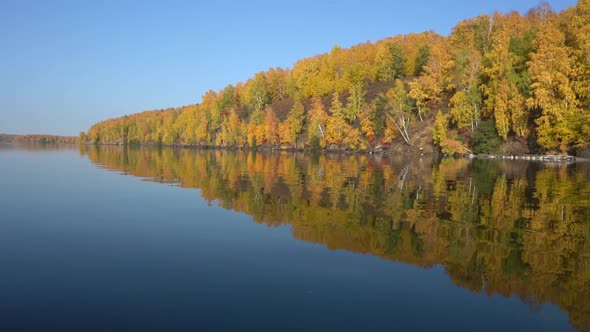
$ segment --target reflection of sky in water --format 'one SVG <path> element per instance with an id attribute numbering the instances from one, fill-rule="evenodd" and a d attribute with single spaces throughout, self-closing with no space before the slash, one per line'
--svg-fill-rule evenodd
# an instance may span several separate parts
<path id="1" fill-rule="evenodd" d="M 279 330 L 294 329 L 317 330 L 520 330 L 553 331 L 568 329 L 568 315 L 549 303 L 529 306 L 516 296 L 508 297 L 475 293 L 454 285 L 442 263 L 461 277 L 460 267 L 486 270 L 477 263 L 494 254 L 494 241 L 457 245 L 478 250 L 473 262 L 449 261 L 432 256 L 438 242 L 418 224 L 395 223 L 393 229 L 410 248 L 408 254 L 403 247 L 388 260 L 339 249 L 358 248 L 358 244 L 344 242 L 379 238 L 373 232 L 386 232 L 377 222 L 361 218 L 368 224 L 338 227 L 338 207 L 317 208 L 320 214 L 272 228 L 254 222 L 250 215 L 208 205 L 199 192 L 213 188 L 188 189 L 142 181 L 118 173 L 127 173 L 145 178 L 153 178 L 156 173 L 197 177 L 199 160 L 224 164 L 218 152 L 214 160 L 208 152 L 195 157 L 192 151 L 181 152 L 175 159 L 157 152 L 123 154 L 115 149 L 104 149 L 101 154 L 89 154 L 92 162 L 118 172 L 107 172 L 94 166 L 77 151 L 55 151 L 50 153 L 16 150 L 0 150 L 0 259 L 4 274 L 0 281 L 0 310 L 10 331 L 18 326 L 28 329 L 71 328 L 83 330 L 111 330 L 115 327 L 143 330 Z M 433 169 L 426 162 L 412 167 L 405 180 L 406 200 L 415 197 L 419 178 L 424 182 L 417 196 L 429 200 L 437 195 Z M 447 175 L 440 188 L 463 187 L 469 179 L 482 182 L 479 195 L 499 193 L 498 182 L 484 183 L 489 175 L 476 175 L 446 164 Z M 380 185 L 364 188 L 360 180 L 331 179 L 332 183 L 350 182 L 342 188 L 366 189 L 360 193 L 362 198 L 385 195 L 384 205 L 393 203 L 385 192 L 389 187 L 400 188 L 398 174 L 379 174 Z M 242 192 L 231 191 L 232 182 L 217 181 L 218 203 L 250 193 L 255 197 L 251 168 L 249 173 L 238 171 Z M 467 231 L 476 239 L 513 234 L 500 228 L 484 236 L 479 227 L 454 227 L 456 221 L 439 221 L 438 236 L 449 236 L 442 232 Z M 255 186 L 262 189 L 261 204 L 277 204 L 275 182 L 262 180 Z M 314 170 L 323 169 L 323 176 L 337 174 L 330 163 L 299 157 L 298 163 Z M 156 168 L 169 166 L 169 170 L 151 169 L 140 175 L 132 164 L 141 160 Z M 350 175 L 355 170 L 374 169 L 360 161 L 358 166 L 341 165 L 341 173 Z M 318 223 L 324 212 L 333 210 L 333 226 Z M 285 221 L 297 214 L 292 205 L 283 202 Z M 410 239 L 423 241 L 421 256 L 412 251 Z M 283 180 L 291 190 L 294 183 L 309 183 L 315 179 L 302 180 L 294 175 L 292 179 Z M 521 276 L 495 271 L 507 281 L 516 284 Z M 420 258 L 431 268 L 396 262 Z M 420 209 L 441 209 L 440 205 L 422 204 Z M 525 245 L 534 239 L 527 230 L 523 235 Z M 286 176 L 296 168 L 285 168 L 275 171 Z M 214 185 L 216 178 L 192 180 Z M 238 212 L 257 207 L 257 201 L 250 206 L 239 206 Z M 445 202 L 456 199 L 452 191 L 446 194 Z M 342 238 L 330 239 L 330 227 Z M 531 175 L 516 169 L 512 176 L 519 181 L 517 174 Z M 397 209 L 411 207 L 410 202 L 402 202 Z M 456 234 L 458 241 L 464 241 L 466 234 Z M 382 205 L 382 211 L 399 212 Z M 316 193 L 308 193 L 312 205 Z M 370 232 L 364 239 L 358 230 Z M 239 164 L 248 158 L 238 158 Z M 490 176 L 499 177 L 495 170 Z M 490 278 L 489 283 L 500 281 Z"/>

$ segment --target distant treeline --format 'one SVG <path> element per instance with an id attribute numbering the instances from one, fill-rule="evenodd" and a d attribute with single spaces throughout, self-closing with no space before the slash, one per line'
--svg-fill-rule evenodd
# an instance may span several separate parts
<path id="1" fill-rule="evenodd" d="M 20 135 L 0 134 L 0 142 L 13 143 L 19 143 L 17 142 L 26 143 L 56 143 L 77 144 L 79 141 L 79 137 L 71 136 L 40 135 Z"/>
<path id="2" fill-rule="evenodd" d="M 531 152 L 576 153 L 587 147 L 590 137 L 590 0 L 580 0 L 577 5 L 557 14 L 546 2 L 522 14 L 515 12 L 480 16 L 458 23 L 448 37 L 431 32 L 403 35 L 357 45 L 347 49 L 336 46 L 328 53 L 300 60 L 291 69 L 273 68 L 256 74 L 246 82 L 230 85 L 218 92 L 210 91 L 203 96 L 200 104 L 130 115 L 97 123 L 81 136 L 82 141 L 104 144 L 183 145 L 246 147 L 258 146 L 324 149 L 386 149 L 395 144 L 428 151 L 436 149 L 446 153 L 488 152 L 521 153 Z"/>

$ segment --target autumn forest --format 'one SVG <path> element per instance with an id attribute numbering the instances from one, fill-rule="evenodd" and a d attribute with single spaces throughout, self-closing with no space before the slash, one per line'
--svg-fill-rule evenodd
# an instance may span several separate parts
<path id="1" fill-rule="evenodd" d="M 79 137 L 82 142 L 102 144 L 123 144 L 313 149 L 374 151 L 389 150 L 455 153 L 494 153 L 517 154 L 532 153 L 587 154 L 590 134 L 590 0 L 580 0 L 577 5 L 557 14 L 546 2 L 522 14 L 518 12 L 483 15 L 459 22 L 448 36 L 427 32 L 397 36 L 346 48 L 336 46 L 328 53 L 300 60 L 291 68 L 274 68 L 258 73 L 246 81 L 204 94 L 199 104 L 134 114 L 97 123 Z"/>

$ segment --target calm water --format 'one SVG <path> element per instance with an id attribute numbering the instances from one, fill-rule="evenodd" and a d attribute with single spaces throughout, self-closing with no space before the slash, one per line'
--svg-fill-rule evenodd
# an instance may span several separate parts
<path id="1" fill-rule="evenodd" d="M 586 164 L 554 166 L 524 162 L 413 159 L 362 156 L 246 153 L 161 149 L 18 147 L 2 146 L 0 152 L 0 324 L 2 331 L 114 331 L 118 330 L 163 331 L 273 331 L 296 330 L 321 331 L 425 330 L 484 331 L 561 331 L 590 330 L 590 167 Z"/>

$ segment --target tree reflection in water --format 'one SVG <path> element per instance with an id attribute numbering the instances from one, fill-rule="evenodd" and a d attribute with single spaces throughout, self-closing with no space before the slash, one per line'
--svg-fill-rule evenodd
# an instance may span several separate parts
<path id="1" fill-rule="evenodd" d="M 475 292 L 519 297 L 533 308 L 550 301 L 568 312 L 573 325 L 584 330 L 590 327 L 590 169 L 587 164 L 559 165 L 545 165 L 533 162 L 516 161 L 451 159 L 438 162 L 426 157 L 419 158 L 357 155 L 313 155 L 298 153 L 248 153 L 229 151 L 199 151 L 180 149 L 81 146 L 81 153 L 100 166 L 153 181 L 178 184 L 183 187 L 199 189 L 203 198 L 224 208 L 250 214 L 255 222 L 272 226 L 290 224 L 294 238 L 325 245 L 331 249 L 342 249 L 424 267 L 441 264 L 455 284 Z"/>

